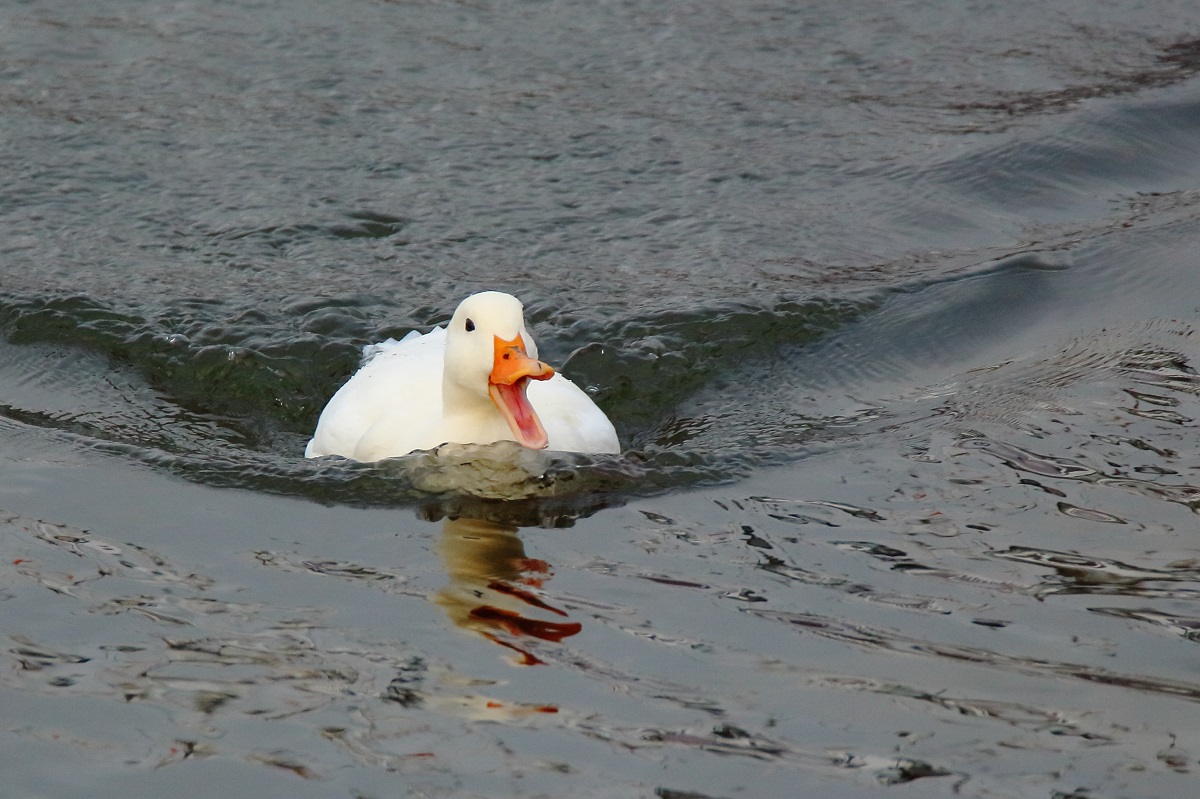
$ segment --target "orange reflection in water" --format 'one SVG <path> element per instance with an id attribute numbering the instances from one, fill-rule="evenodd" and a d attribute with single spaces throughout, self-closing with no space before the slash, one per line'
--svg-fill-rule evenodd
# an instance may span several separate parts
<path id="1" fill-rule="evenodd" d="M 514 652 L 519 665 L 538 665 L 544 662 L 532 652 L 533 639 L 557 643 L 580 632 L 581 623 L 543 617 L 549 615 L 565 619 L 569 614 L 547 602 L 539 591 L 552 574 L 546 561 L 527 558 L 516 528 L 483 520 L 465 519 L 446 519 L 439 548 L 450 582 L 432 598 L 460 628 L 474 632 Z"/>

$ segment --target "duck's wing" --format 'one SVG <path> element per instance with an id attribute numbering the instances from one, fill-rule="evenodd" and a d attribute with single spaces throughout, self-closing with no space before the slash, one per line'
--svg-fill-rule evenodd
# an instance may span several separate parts
<path id="1" fill-rule="evenodd" d="M 390 415 L 408 416 L 417 429 L 431 418 L 439 418 L 441 413 L 441 390 L 445 332 L 444 328 L 437 328 L 425 335 L 411 333 L 400 341 L 390 340 L 365 347 L 363 365 L 336 393 L 323 410 L 314 435 L 306 449 L 306 458 L 332 454 L 352 458 L 366 432 L 382 419 Z"/>
<path id="2" fill-rule="evenodd" d="M 620 446 L 614 426 L 588 394 L 562 375 L 557 374 L 549 380 L 529 383 L 527 394 L 547 433 L 549 450 L 593 453 L 620 453 Z"/>
<path id="3" fill-rule="evenodd" d="M 364 346 L 362 350 L 362 355 L 359 365 L 360 369 L 368 364 L 378 356 L 392 352 L 409 344 L 416 346 L 415 342 L 425 339 L 438 331 L 442 331 L 442 337 L 444 341 L 444 329 L 435 327 L 435 330 L 423 335 L 418 331 L 413 330 L 400 339 L 389 338 L 384 341 Z"/>

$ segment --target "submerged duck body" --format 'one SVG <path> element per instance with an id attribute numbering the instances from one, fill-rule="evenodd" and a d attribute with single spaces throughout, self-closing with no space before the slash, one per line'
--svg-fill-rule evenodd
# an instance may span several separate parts
<path id="1" fill-rule="evenodd" d="M 365 363 L 327 404 L 305 453 L 307 457 L 338 455 L 360 461 L 371 462 L 449 443 L 486 444 L 509 439 L 531 448 L 590 453 L 618 453 L 620 449 L 614 426 L 583 390 L 539 360 L 536 344 L 525 328 L 522 304 L 513 296 L 499 292 L 482 292 L 463 300 L 447 325 L 424 335 L 413 332 L 400 341 L 392 340 L 365 348 Z"/>

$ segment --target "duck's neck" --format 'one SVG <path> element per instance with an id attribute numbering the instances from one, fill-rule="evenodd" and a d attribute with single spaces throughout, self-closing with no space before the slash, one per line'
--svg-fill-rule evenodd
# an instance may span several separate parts
<path id="1" fill-rule="evenodd" d="M 458 431 L 458 443 L 486 443 L 512 437 L 508 425 L 490 397 L 467 390 L 458 383 L 443 376 L 442 391 L 443 419 Z"/>

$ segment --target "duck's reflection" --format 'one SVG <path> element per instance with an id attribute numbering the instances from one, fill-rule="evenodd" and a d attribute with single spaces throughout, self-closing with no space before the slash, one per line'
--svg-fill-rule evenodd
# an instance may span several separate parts
<path id="1" fill-rule="evenodd" d="M 543 663 L 531 650 L 533 639 L 556 642 L 580 632 L 581 624 L 564 620 L 566 612 L 547 603 L 539 594 L 544 583 L 552 574 L 546 561 L 527 558 L 516 527 L 479 519 L 445 519 L 440 547 L 450 583 L 434 595 L 433 600 L 444 609 L 452 621 L 461 628 L 472 631 L 516 653 L 519 665 L 537 665 Z"/>

